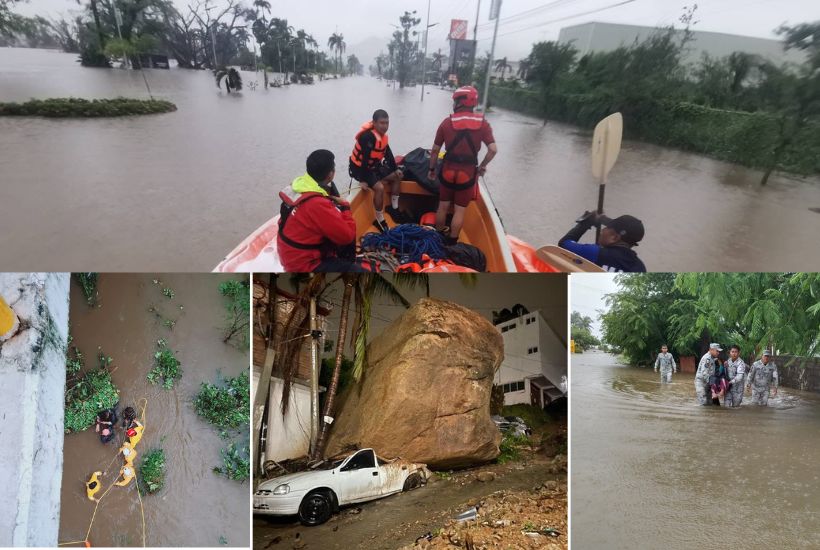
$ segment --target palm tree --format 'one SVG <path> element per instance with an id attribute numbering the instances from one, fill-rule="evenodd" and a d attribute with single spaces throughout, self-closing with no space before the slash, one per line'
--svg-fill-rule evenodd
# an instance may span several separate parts
<path id="1" fill-rule="evenodd" d="M 501 71 L 501 79 L 503 82 L 506 69 L 512 69 L 512 67 L 508 64 L 506 56 L 505 58 L 500 59 L 495 62 L 495 71 Z"/>
<path id="2" fill-rule="evenodd" d="M 441 80 L 441 71 L 442 65 L 445 55 L 440 53 L 440 48 L 438 51 L 432 54 L 433 61 L 431 67 L 439 73 L 439 80 Z"/>
<path id="3" fill-rule="evenodd" d="M 331 36 L 328 41 L 328 47 L 332 50 L 330 51 L 336 50 L 336 72 L 339 73 L 339 65 L 341 58 L 341 54 L 345 51 L 346 45 L 343 39 L 343 35 L 339 32 L 338 34 L 334 32 Z"/>
<path id="4" fill-rule="evenodd" d="M 240 74 L 236 69 L 232 68 L 227 69 L 223 67 L 215 71 L 215 78 L 217 87 L 220 87 L 221 81 L 224 77 L 227 92 L 230 93 L 232 90 L 241 91 L 242 87 L 242 82 Z"/>
<path id="5" fill-rule="evenodd" d="M 518 78 L 522 80 L 526 81 L 528 76 L 529 76 L 529 72 L 532 66 L 531 62 L 528 57 L 519 61 L 519 67 L 517 73 Z"/>

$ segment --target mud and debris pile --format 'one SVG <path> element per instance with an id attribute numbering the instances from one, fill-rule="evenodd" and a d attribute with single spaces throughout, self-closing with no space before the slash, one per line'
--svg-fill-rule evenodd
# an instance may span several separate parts
<path id="1" fill-rule="evenodd" d="M 475 518 L 466 521 L 450 520 L 439 530 L 421 537 L 413 544 L 405 546 L 400 550 L 434 550 L 449 549 L 488 550 L 494 548 L 503 548 L 513 550 L 548 549 L 567 549 L 567 505 L 566 482 L 550 480 L 531 490 L 512 491 L 508 490 L 498 491 L 473 504 L 469 511 L 475 510 Z"/>
<path id="2" fill-rule="evenodd" d="M 387 458 L 399 456 L 412 461 L 425 463 L 434 469 L 461 468 L 490 461 L 498 456 L 501 435 L 490 417 L 489 406 L 493 377 L 503 358 L 503 340 L 498 330 L 479 314 L 453 303 L 435 299 L 422 299 L 384 330 L 368 347 L 366 374 L 361 385 L 347 392 L 329 439 L 328 454 L 334 454 L 347 449 L 371 447 Z"/>

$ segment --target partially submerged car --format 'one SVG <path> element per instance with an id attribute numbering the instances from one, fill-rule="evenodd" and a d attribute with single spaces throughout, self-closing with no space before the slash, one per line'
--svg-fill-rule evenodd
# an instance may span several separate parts
<path id="1" fill-rule="evenodd" d="M 400 458 L 390 461 L 377 456 L 373 449 L 362 449 L 331 462 L 323 469 L 295 473 L 282 476 L 261 483 L 254 494 L 253 507 L 254 514 L 284 516 L 296 514 L 304 525 L 313 526 L 326 522 L 341 506 L 372 500 L 419 487 L 427 482 L 429 471 L 424 464 L 410 462 Z"/>

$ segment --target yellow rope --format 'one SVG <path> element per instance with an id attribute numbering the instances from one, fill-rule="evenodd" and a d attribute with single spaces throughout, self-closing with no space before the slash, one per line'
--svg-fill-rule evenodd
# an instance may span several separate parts
<path id="1" fill-rule="evenodd" d="M 58 543 L 58 546 L 63 546 L 75 544 L 84 544 L 89 545 L 89 537 L 99 506 L 103 499 L 116 484 L 117 479 L 114 479 L 110 485 L 97 502 L 84 540 L 66 542 Z M 140 504 L 142 520 L 142 533 L 143 547 L 145 547 L 145 530 L 146 526 L 145 521 L 144 509 L 139 488 L 139 480 L 135 470 L 135 483 Z M 146 411 L 147 407 L 147 398 L 143 398 L 139 401 L 142 403 L 141 422 L 145 426 Z M 119 454 L 119 449 L 114 457 L 108 465 L 106 471 L 116 459 Z"/>

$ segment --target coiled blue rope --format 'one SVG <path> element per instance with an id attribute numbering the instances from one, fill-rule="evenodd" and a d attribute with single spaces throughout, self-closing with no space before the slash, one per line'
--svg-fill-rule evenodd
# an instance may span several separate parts
<path id="1" fill-rule="evenodd" d="M 384 233 L 369 233 L 362 238 L 361 245 L 364 250 L 381 250 L 394 251 L 402 263 L 421 262 L 424 254 L 433 259 L 446 259 L 443 237 L 436 231 L 414 224 L 402 224 L 391 229 Z"/>

